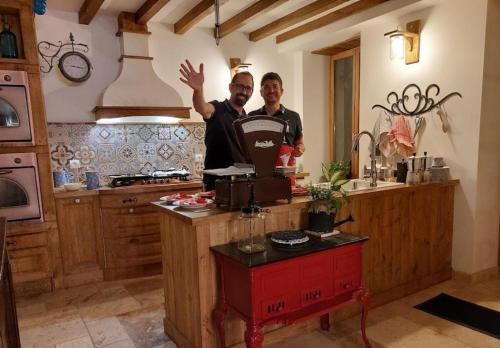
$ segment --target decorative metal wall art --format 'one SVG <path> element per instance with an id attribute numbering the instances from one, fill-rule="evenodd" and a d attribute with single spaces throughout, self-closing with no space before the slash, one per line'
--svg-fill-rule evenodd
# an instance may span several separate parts
<path id="1" fill-rule="evenodd" d="M 458 92 L 453 92 L 447 95 L 438 101 L 434 100 L 440 94 L 440 87 L 436 84 L 430 84 L 425 90 L 425 94 L 423 94 L 419 86 L 413 83 L 406 86 L 403 90 L 401 97 L 394 91 L 390 92 L 387 97 L 387 101 L 390 105 L 390 109 L 379 104 L 374 105 L 371 109 L 380 108 L 393 115 L 415 116 L 418 117 L 432 110 L 437 107 L 439 107 L 450 98 L 454 96 L 458 96 L 462 98 L 462 95 Z M 411 105 L 408 105 L 411 93 L 409 92 L 413 87 L 416 91 L 413 96 L 416 105 L 411 110 Z M 429 94 L 434 88 L 436 93 L 430 96 Z"/>
<path id="2" fill-rule="evenodd" d="M 69 36 L 70 42 L 62 43 L 60 40 L 58 44 L 54 44 L 47 41 L 41 41 L 38 45 L 38 51 L 43 60 L 39 70 L 44 73 L 49 73 L 53 68 L 55 60 L 59 61 L 58 66 L 64 77 L 74 82 L 82 82 L 86 80 L 90 77 L 90 72 L 92 67 L 90 61 L 84 54 L 90 51 L 88 45 L 81 43 L 75 43 L 74 37 L 71 32 Z M 60 58 L 59 55 L 61 50 L 66 47 L 71 47 L 71 51 L 66 51 Z"/>

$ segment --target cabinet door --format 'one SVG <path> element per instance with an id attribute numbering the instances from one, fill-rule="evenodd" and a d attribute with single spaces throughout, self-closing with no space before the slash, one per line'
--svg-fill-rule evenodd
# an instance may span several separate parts
<path id="1" fill-rule="evenodd" d="M 160 213 L 155 210 L 153 206 L 136 206 L 138 207 L 118 208 L 106 208 L 102 209 L 103 232 L 104 238 L 121 238 L 145 235 L 153 234 L 155 233 L 160 234 Z"/>
<path id="2" fill-rule="evenodd" d="M 161 263 L 162 254 L 161 247 L 161 242 L 160 233 L 150 235 L 112 239 L 105 239 L 106 247 L 106 268 L 121 268 L 144 265 L 157 263 Z"/>
<path id="3" fill-rule="evenodd" d="M 94 270 L 101 268 L 103 250 L 100 229 L 100 219 L 99 202 L 97 197 L 89 196 L 91 197 L 82 197 L 58 199 L 56 201 L 58 226 L 64 274 L 72 274 Z"/>
<path id="4" fill-rule="evenodd" d="M 3 272 L 0 278 L 0 347 L 8 347 L 15 348 L 20 347 L 18 323 L 17 318 L 15 300 L 14 292 L 13 290 L 10 266 L 7 261 L 3 266 L 2 270 Z"/>

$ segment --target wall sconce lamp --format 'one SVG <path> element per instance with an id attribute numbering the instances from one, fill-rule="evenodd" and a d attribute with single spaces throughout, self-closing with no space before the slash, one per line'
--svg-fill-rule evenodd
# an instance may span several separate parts
<path id="1" fill-rule="evenodd" d="M 249 66 L 253 64 L 249 63 L 242 63 L 240 58 L 230 58 L 230 63 L 231 77 L 234 77 L 235 74 L 240 72 L 247 71 L 249 70 Z"/>
<path id="2" fill-rule="evenodd" d="M 406 31 L 398 29 L 384 34 L 390 38 L 390 56 L 391 60 L 400 59 L 404 58 L 406 64 L 411 64 L 419 62 L 420 20 L 410 22 L 406 24 Z"/>

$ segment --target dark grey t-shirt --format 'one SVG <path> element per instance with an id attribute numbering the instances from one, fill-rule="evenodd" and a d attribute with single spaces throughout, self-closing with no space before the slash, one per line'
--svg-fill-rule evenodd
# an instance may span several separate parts
<path id="1" fill-rule="evenodd" d="M 288 109 L 281 105 L 281 108 L 271 116 L 277 117 L 285 121 L 287 124 L 286 134 L 283 142 L 290 146 L 294 147 L 297 140 L 303 137 L 302 126 L 300 118 L 298 113 Z M 253 116 L 258 115 L 267 115 L 265 108 L 265 105 L 262 108 L 252 111 L 247 115 Z"/>

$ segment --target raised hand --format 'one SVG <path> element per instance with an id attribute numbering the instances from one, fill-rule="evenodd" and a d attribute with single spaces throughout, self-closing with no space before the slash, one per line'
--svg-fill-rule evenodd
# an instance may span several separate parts
<path id="1" fill-rule="evenodd" d="M 180 78 L 181 81 L 189 86 L 194 90 L 201 91 L 203 86 L 204 81 L 203 64 L 200 64 L 199 68 L 199 72 L 196 72 L 193 67 L 189 60 L 186 60 L 186 65 L 181 63 L 181 69 L 179 69 L 180 73 L 185 78 Z"/>

